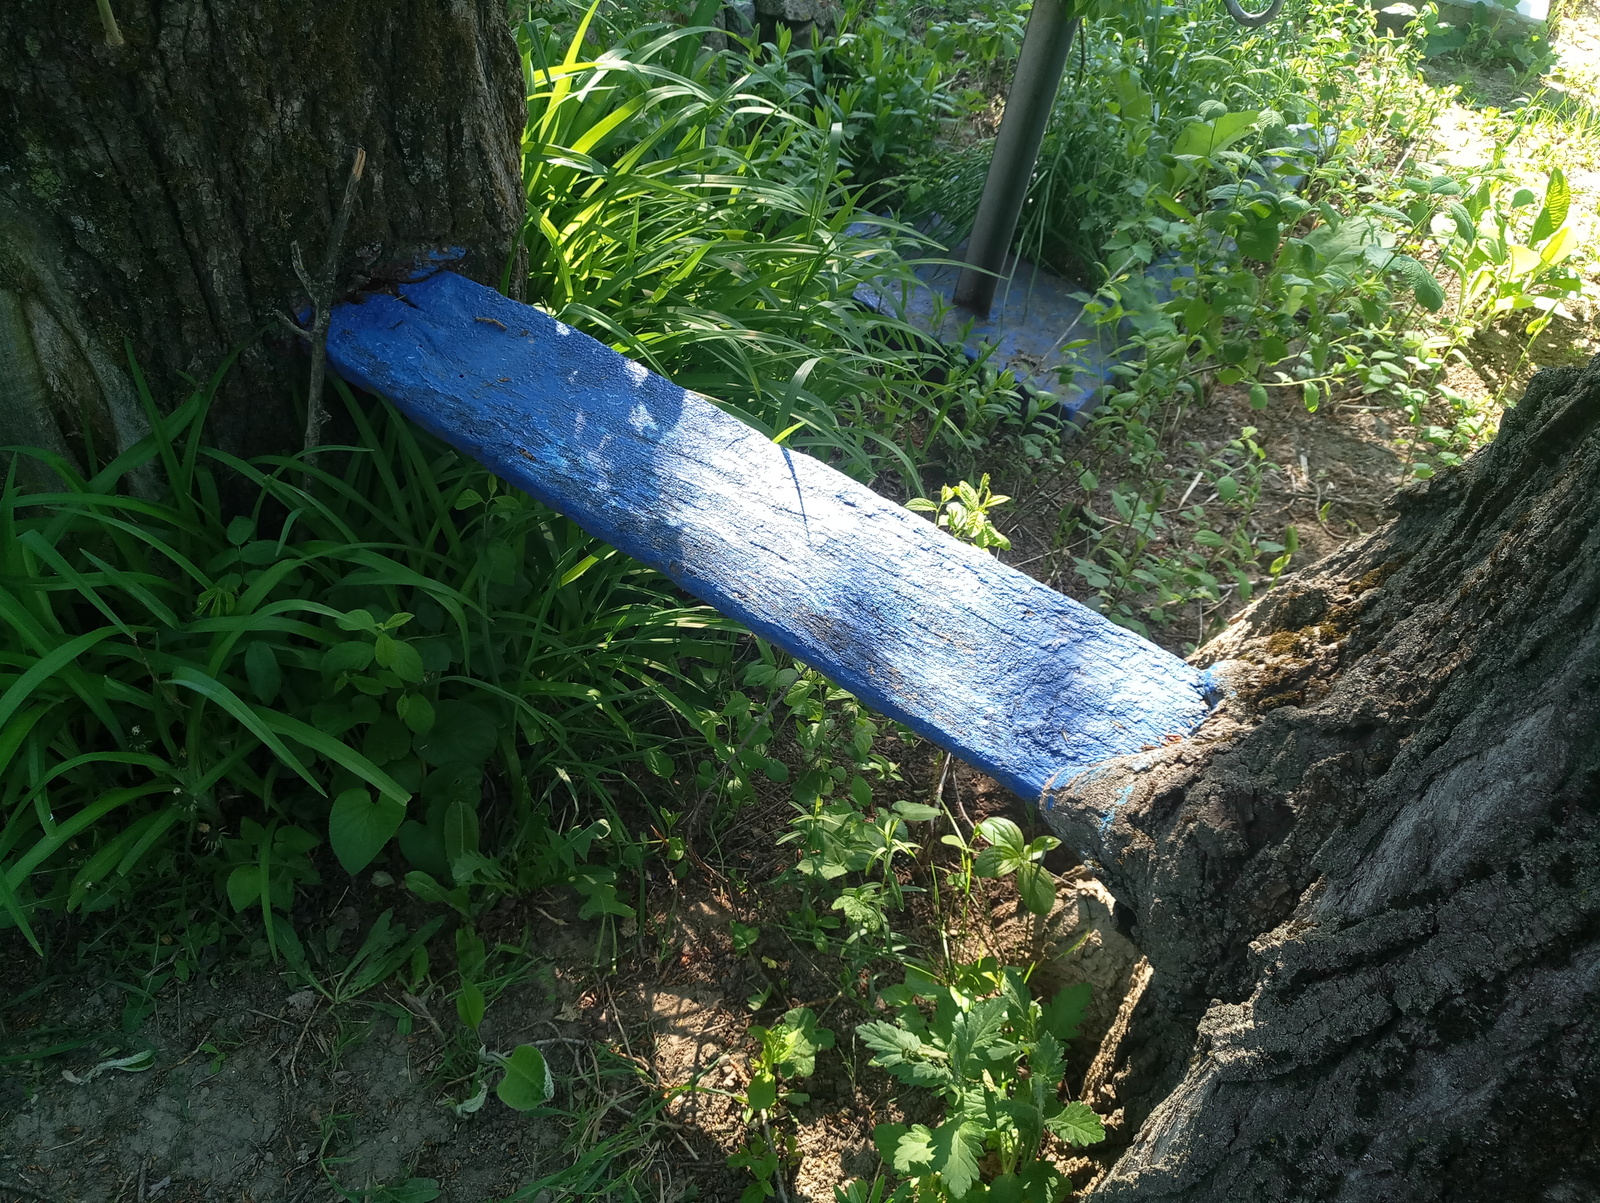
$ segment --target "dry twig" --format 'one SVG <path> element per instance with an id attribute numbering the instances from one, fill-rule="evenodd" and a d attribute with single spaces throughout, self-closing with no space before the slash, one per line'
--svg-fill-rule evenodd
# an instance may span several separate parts
<path id="1" fill-rule="evenodd" d="M 291 243 L 292 265 L 313 306 L 313 322 L 309 332 L 288 319 L 283 318 L 300 336 L 310 339 L 312 356 L 307 407 L 307 420 L 304 445 L 307 452 L 319 445 L 326 412 L 322 397 L 326 368 L 326 345 L 339 268 L 341 248 L 366 162 L 365 149 L 357 146 L 341 204 L 335 216 L 329 235 L 321 279 L 314 282 L 305 266 L 298 241 Z M 314 457 L 308 457 L 308 463 L 314 464 Z"/>

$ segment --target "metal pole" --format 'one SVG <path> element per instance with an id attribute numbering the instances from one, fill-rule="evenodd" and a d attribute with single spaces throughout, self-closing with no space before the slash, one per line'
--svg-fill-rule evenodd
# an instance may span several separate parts
<path id="1" fill-rule="evenodd" d="M 954 292 L 954 303 L 987 318 L 1020 215 L 1079 19 L 1070 15 L 1076 4 L 1071 0 L 1036 0 L 1029 20 L 967 250 L 966 261 Z"/>

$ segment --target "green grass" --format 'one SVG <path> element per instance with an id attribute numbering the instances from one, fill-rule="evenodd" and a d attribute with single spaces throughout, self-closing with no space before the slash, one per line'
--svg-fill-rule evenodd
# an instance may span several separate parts
<path id="1" fill-rule="evenodd" d="M 243 462 L 204 443 L 208 387 L 164 416 L 145 392 L 153 433 L 117 460 L 83 476 L 57 457 L 26 451 L 60 481 L 48 492 L 24 488 L 14 461 L 0 503 L 0 609 L 6 618 L 0 684 L 0 913 L 36 945 L 39 913 L 96 912 L 129 901 L 141 879 L 211 876 L 236 910 L 259 908 L 272 939 L 297 887 L 331 867 L 313 852 L 330 838 L 336 873 L 361 871 L 395 838 L 407 865 L 449 888 L 526 889 L 568 876 L 583 856 L 548 837 L 552 812 L 572 800 L 604 809 L 645 762 L 666 773 L 678 739 L 671 712 L 697 705 L 731 655 L 734 627 L 528 498 L 498 488 L 488 474 L 381 409 L 347 405 L 360 445 L 326 450 L 315 469 L 302 456 Z M 257 498 L 248 513 L 224 515 L 219 481 L 246 481 Z M 148 468 L 170 483 L 161 497 L 145 497 L 129 484 Z"/>

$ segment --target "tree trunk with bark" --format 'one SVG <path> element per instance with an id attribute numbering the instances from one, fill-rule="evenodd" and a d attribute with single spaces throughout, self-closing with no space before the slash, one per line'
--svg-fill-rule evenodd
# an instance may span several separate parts
<path id="1" fill-rule="evenodd" d="M 110 0 L 122 45 L 112 46 L 93 0 L 5 0 L 0 12 L 0 442 L 42 445 L 72 455 L 88 433 L 101 455 L 136 439 L 146 427 L 128 367 L 126 341 L 163 405 L 181 396 L 183 373 L 205 380 L 236 349 L 242 356 L 217 400 L 209 432 L 214 442 L 241 454 L 294 449 L 302 436 L 293 398 L 306 392 L 303 350 L 273 315 L 303 309 L 308 298 L 292 267 L 291 244 L 298 240 L 309 272 L 320 277 L 330 228 L 359 145 L 368 162 L 344 245 L 342 287 L 351 287 L 423 252 L 460 250 L 465 273 L 497 283 L 523 216 L 518 142 L 524 114 L 521 73 L 501 0 L 358 2 L 354 0 Z"/>
<path id="2" fill-rule="evenodd" d="M 1227 663 L 1234 694 L 1190 742 L 1108 765 L 1054 796 L 1051 824 L 1099 865 L 1154 973 L 1119 1046 L 1087 1084 L 1102 1109 L 1120 1108 L 1125 1151 L 1091 1196 L 1109 1202 L 1584 1200 L 1600 1197 L 1600 358 L 1586 368 L 1542 371 L 1492 444 L 1462 467 L 1401 492 L 1391 524 L 1273 589 L 1203 655 Z"/>

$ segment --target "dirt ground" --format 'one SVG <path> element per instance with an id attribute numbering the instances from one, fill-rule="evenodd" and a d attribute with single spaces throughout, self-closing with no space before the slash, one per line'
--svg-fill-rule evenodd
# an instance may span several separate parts
<path id="1" fill-rule="evenodd" d="M 411 994 L 394 979 L 357 998 L 332 999 L 280 968 L 226 966 L 142 998 L 133 967 L 106 964 L 44 976 L 31 952 L 8 944 L 0 1023 L 0 1201 L 48 1199 L 52 1203 L 197 1203 L 201 1200 L 422 1203 L 433 1184 L 452 1203 L 563 1198 L 542 1186 L 613 1142 L 618 1156 L 598 1161 L 594 1198 L 738 1200 L 751 1178 L 724 1163 L 751 1135 L 738 1098 L 749 1082 L 750 1022 L 772 1022 L 789 1006 L 810 1005 L 839 1038 L 804 1085 L 811 1102 L 791 1108 L 779 1128 L 793 1140 L 793 1199 L 831 1201 L 834 1186 L 876 1170 L 871 1127 L 887 1120 L 937 1120 L 930 1092 L 908 1091 L 868 1064 L 851 1031 L 866 1015 L 840 982 L 840 964 L 769 931 L 743 956 L 732 948 L 730 920 L 770 924 L 792 900 L 777 891 L 742 889 L 717 873 L 688 882 L 656 881 L 647 914 L 620 932 L 620 957 L 598 924 L 577 918 L 574 900 L 553 896 L 503 903 L 478 923 L 509 984 L 491 1003 L 476 1038 L 463 1028 L 440 987 Z M 1095 1090 L 1115 1132 L 1114 1046 L 1125 997 L 1144 971 L 1137 951 L 1117 929 L 1110 897 L 1085 871 L 1064 858 L 1062 900 L 1046 922 L 1020 913 L 1012 891 L 982 888 L 956 939 L 958 956 L 1000 955 L 1009 964 L 1037 963 L 1036 994 L 1088 980 L 1096 992 L 1072 1061 L 1075 1076 L 1103 1061 Z M 477 1112 L 459 1115 L 454 1105 L 471 1095 L 479 1041 L 491 1051 L 537 1042 L 550 1058 L 559 1086 L 548 1114 L 519 1115 L 490 1095 Z M 1014 804 L 994 783 L 958 766 L 948 786 L 975 819 Z M 354 939 L 387 900 L 371 887 L 355 905 Z M 907 939 L 934 940 L 925 906 L 913 909 Z M 1067 1167 L 1084 1186 L 1101 1164 L 1082 1157 Z M 608 1174 L 632 1179 L 635 1193 L 603 1193 Z M 774 994 L 758 1014 L 745 1001 L 764 986 Z M 435 961 L 449 962 L 443 934 L 434 939 Z"/>

